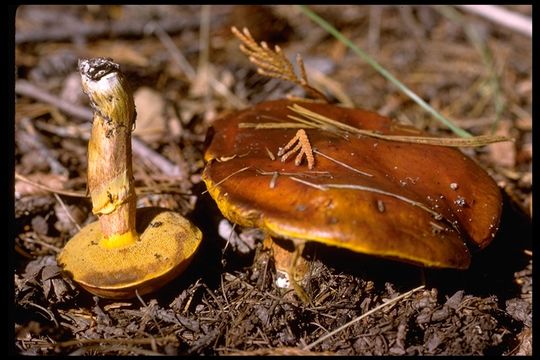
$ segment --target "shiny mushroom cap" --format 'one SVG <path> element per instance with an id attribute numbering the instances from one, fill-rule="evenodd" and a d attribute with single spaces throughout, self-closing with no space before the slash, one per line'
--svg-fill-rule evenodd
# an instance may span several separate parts
<path id="1" fill-rule="evenodd" d="M 493 239 L 498 228 L 502 204 L 501 194 L 496 184 L 484 170 L 459 150 L 447 147 L 391 141 L 353 134 L 334 134 L 319 128 L 303 127 L 313 149 L 314 165 L 310 171 L 306 163 L 295 164 L 293 158 L 283 162 L 275 154 L 297 134 L 299 127 L 291 127 L 289 115 L 297 115 L 289 107 L 295 104 L 353 127 L 391 135 L 427 136 L 416 128 L 405 126 L 372 112 L 317 103 L 280 100 L 266 102 L 216 120 L 213 126 L 214 135 L 205 154 L 206 166 L 202 175 L 209 192 L 226 218 L 243 226 L 263 228 L 273 237 L 319 242 L 358 252 L 391 258 L 432 267 L 467 268 L 471 262 L 467 243 L 483 248 Z M 286 127 L 262 128 L 244 127 L 245 123 L 283 123 Z"/>

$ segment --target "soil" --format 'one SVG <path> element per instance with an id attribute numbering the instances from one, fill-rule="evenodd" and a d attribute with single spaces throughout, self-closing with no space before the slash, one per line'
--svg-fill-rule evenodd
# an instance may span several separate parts
<path id="1" fill-rule="evenodd" d="M 410 100 L 366 63 L 293 6 L 200 5 L 112 6 L 54 6 L 28 5 L 17 9 L 15 45 L 16 84 L 15 125 L 14 252 L 13 353 L 25 355 L 438 355 L 532 355 L 532 43 L 530 37 L 455 7 L 411 6 L 310 6 L 436 109 L 474 135 L 494 133 L 513 137 L 516 141 L 462 150 L 487 170 L 500 187 L 504 198 L 501 226 L 493 242 L 483 251 L 474 250 L 470 269 L 462 271 L 429 269 L 310 243 L 304 252 L 312 267 L 304 286 L 312 302 L 306 305 L 290 290 L 279 287 L 272 257 L 262 246 L 263 234 L 257 230 L 231 226 L 220 213 L 201 180 L 206 132 L 216 117 L 261 101 L 305 94 L 293 84 L 261 76 L 238 49 L 239 41 L 230 33 L 230 26 L 248 27 L 256 40 L 279 45 L 290 58 L 301 52 L 311 82 L 335 100 L 377 112 L 441 136 L 453 136 L 451 132 Z M 136 138 L 140 143 L 132 158 L 139 206 L 163 206 L 179 212 L 194 222 L 204 233 L 204 242 L 186 272 L 157 292 L 124 301 L 95 298 L 63 274 L 55 256 L 80 227 L 95 220 L 86 191 L 86 157 L 90 108 L 81 88 L 76 59 L 108 56 L 120 64 L 138 92 Z M 503 6 L 526 17 L 532 15 L 531 5 Z M 410 295 L 379 307 L 412 289 Z"/>

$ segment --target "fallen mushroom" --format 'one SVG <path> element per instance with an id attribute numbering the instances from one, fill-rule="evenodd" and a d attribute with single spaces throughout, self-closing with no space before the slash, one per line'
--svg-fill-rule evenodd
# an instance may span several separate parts
<path id="1" fill-rule="evenodd" d="M 131 135 L 136 115 L 132 92 L 118 65 L 109 59 L 96 58 L 78 61 L 84 92 L 89 96 L 94 112 L 92 132 L 88 147 L 88 187 L 92 201 L 93 213 L 99 217 L 99 221 L 87 225 L 67 243 L 58 257 L 58 262 L 71 277 L 89 292 L 106 298 L 129 298 L 155 290 L 181 273 L 191 261 L 202 239 L 201 231 L 188 220 L 177 213 L 166 209 L 154 207 L 136 209 L 136 198 L 134 190 L 132 170 Z"/>
<path id="2" fill-rule="evenodd" d="M 205 154 L 206 166 L 202 175 L 208 190 L 225 217 L 241 226 L 262 228 L 272 237 L 291 239 L 297 244 L 311 241 L 431 267 L 466 269 L 470 263 L 470 254 L 466 243 L 483 249 L 494 237 L 498 227 L 502 204 L 501 194 L 496 184 L 484 170 L 460 151 L 449 147 L 400 142 L 356 134 L 350 131 L 332 132 L 322 127 L 311 127 L 306 123 L 291 123 L 291 119 L 300 118 L 297 109 L 339 122 L 351 128 L 371 131 L 375 134 L 400 137 L 427 136 L 416 128 L 405 126 L 372 112 L 356 109 L 347 109 L 328 104 L 285 100 L 262 102 L 245 110 L 224 117 L 214 121 L 211 142 Z M 312 171 L 301 159 L 282 162 L 274 154 L 298 134 L 299 125 L 303 128 L 313 152 L 314 163 Z"/>

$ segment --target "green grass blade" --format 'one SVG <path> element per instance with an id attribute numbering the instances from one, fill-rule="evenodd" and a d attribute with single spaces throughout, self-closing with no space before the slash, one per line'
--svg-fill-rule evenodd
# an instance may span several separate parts
<path id="1" fill-rule="evenodd" d="M 457 135 L 461 137 L 471 137 L 472 135 L 466 131 L 460 128 L 451 121 L 438 112 L 427 103 L 380 65 L 371 57 L 353 43 L 330 24 L 312 11 L 305 5 L 297 5 L 303 13 L 336 38 L 350 48 L 360 57 L 369 64 L 383 76 L 397 87 L 425 110 L 446 126 Z"/>
<path id="2" fill-rule="evenodd" d="M 492 125 L 491 132 L 494 133 L 500 120 L 502 115 L 506 108 L 507 101 L 502 90 L 501 80 L 497 72 L 492 53 L 485 41 L 481 39 L 476 29 L 465 21 L 464 17 L 459 12 L 449 5 L 442 5 L 438 6 L 433 6 L 434 9 L 447 18 L 463 27 L 465 34 L 470 42 L 477 50 L 481 56 L 486 68 L 488 72 L 489 85 L 493 94 L 493 101 L 495 113 L 495 117 Z"/>

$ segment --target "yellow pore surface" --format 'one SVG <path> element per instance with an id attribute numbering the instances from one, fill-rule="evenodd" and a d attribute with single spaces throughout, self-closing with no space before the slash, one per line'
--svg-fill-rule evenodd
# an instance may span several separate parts
<path id="1" fill-rule="evenodd" d="M 164 277 L 169 272 L 173 272 L 179 267 L 184 268 L 190 262 L 202 239 L 202 232 L 188 220 L 177 213 L 157 208 L 144 208 L 137 210 L 137 228 L 139 235 L 137 240 L 126 246 L 117 246 L 122 241 L 130 242 L 131 234 L 112 240 L 115 246 L 111 247 L 111 239 L 104 241 L 99 222 L 95 222 L 86 226 L 68 242 L 58 258 L 59 264 L 78 282 L 87 288 L 110 290 L 129 288 L 134 288 L 154 279 Z"/>

